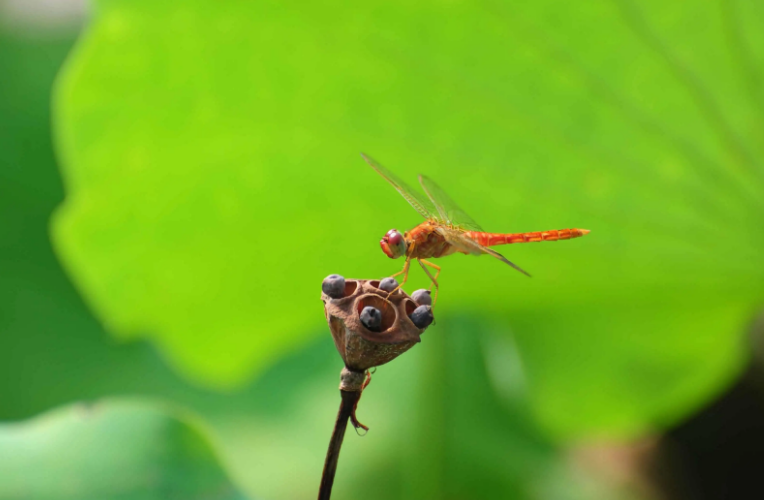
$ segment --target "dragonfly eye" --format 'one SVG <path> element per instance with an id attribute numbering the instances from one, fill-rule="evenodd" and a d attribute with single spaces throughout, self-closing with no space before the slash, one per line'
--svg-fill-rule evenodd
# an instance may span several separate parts
<path id="1" fill-rule="evenodd" d="M 392 230 L 388 232 L 388 241 L 389 245 L 396 246 L 400 245 L 403 239 L 402 235 L 396 230 Z"/>
<path id="2" fill-rule="evenodd" d="M 386 233 L 384 237 L 380 242 L 381 248 L 388 257 L 395 259 L 403 256 L 406 252 L 406 243 L 402 234 L 396 230 L 392 229 Z"/>

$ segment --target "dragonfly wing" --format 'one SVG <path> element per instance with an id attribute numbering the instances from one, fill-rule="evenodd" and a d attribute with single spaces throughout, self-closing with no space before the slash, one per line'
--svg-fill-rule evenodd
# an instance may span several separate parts
<path id="1" fill-rule="evenodd" d="M 419 175 L 419 181 L 423 189 L 437 209 L 439 216 L 439 220 L 446 224 L 467 230 L 482 231 L 479 225 L 456 204 L 432 179 L 423 175 Z"/>
<path id="2" fill-rule="evenodd" d="M 395 175 L 373 159 L 361 153 L 364 160 L 392 185 L 425 219 L 438 219 L 436 209 L 429 200 L 417 194 Z"/>
<path id="3" fill-rule="evenodd" d="M 499 253 L 494 250 L 484 246 L 466 236 L 463 231 L 441 227 L 437 229 L 447 242 L 454 246 L 460 251 L 464 251 L 473 255 L 488 254 L 500 260 L 529 277 L 531 276 L 530 274 L 515 264 Z"/>
<path id="4" fill-rule="evenodd" d="M 488 254 L 498 259 L 507 264 L 516 270 L 520 272 L 529 277 L 532 276 L 527 272 L 509 260 L 501 254 L 489 248 L 479 245 L 484 253 Z"/>

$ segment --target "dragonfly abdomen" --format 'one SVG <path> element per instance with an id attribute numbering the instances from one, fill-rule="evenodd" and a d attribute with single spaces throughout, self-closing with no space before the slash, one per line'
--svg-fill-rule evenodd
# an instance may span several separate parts
<path id="1" fill-rule="evenodd" d="M 564 240 L 571 239 L 583 236 L 589 233 L 589 230 L 572 228 L 570 229 L 553 230 L 538 232 L 514 233 L 506 233 L 466 232 L 467 236 L 480 244 L 487 247 L 506 244 Z"/>

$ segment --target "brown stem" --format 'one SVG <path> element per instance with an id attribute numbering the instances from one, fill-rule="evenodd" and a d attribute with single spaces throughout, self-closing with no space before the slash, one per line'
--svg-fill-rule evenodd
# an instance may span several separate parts
<path id="1" fill-rule="evenodd" d="M 341 397 L 342 399 L 327 453 L 318 496 L 318 500 L 329 500 L 330 498 L 338 461 L 340 451 L 347 426 L 348 420 L 353 413 L 355 407 L 361 395 L 361 391 L 348 391 L 340 390 Z"/>

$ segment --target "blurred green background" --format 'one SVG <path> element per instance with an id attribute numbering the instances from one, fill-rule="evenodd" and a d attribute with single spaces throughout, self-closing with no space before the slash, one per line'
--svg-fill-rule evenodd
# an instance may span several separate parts
<path id="1" fill-rule="evenodd" d="M 520 499 L 665 498 L 646 469 L 663 437 L 732 387 L 751 361 L 748 333 L 764 299 L 764 87 L 764 6 L 752 0 L 698 1 L 685 4 L 649 1 L 539 2 L 307 3 L 114 0 L 51 3 L 0 1 L 0 333 L 0 499 L 23 498 L 305 498 L 315 495 L 339 398 L 336 390 L 341 366 L 321 310 L 320 281 L 329 274 L 378 279 L 401 269 L 380 252 L 377 241 L 391 227 L 405 230 L 420 222 L 418 214 L 360 159 L 359 151 L 369 153 L 412 185 L 420 172 L 431 176 L 488 231 L 513 232 L 583 226 L 593 233 L 575 241 L 505 247 L 502 252 L 534 276 L 525 277 L 492 259 L 457 255 L 443 260 L 436 323 L 410 353 L 379 369 L 359 408 L 359 419 L 372 428 L 365 438 L 347 434 L 335 486 L 335 498 L 516 498 Z M 415 267 L 407 291 L 426 285 L 425 275 Z"/>

